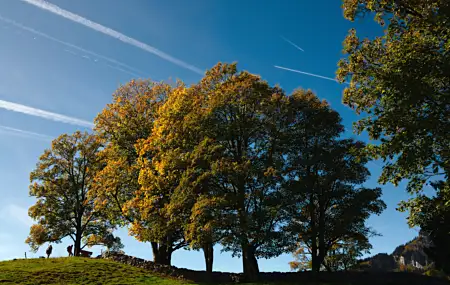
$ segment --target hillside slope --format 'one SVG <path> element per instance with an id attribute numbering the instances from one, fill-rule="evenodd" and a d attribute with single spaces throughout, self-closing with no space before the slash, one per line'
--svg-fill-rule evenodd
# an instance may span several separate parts
<path id="1" fill-rule="evenodd" d="M 52 258 L 50 259 L 36 259 L 20 260 L 0 262 L 0 284 L 74 284 L 119 284 L 123 285 L 128 284 L 145 284 L 172 285 L 195 284 L 153 276 L 147 271 L 127 265 L 105 260 L 97 259 L 73 258 Z"/>
<path id="2" fill-rule="evenodd" d="M 151 271 L 142 269 L 115 261 L 100 259 L 78 258 L 52 258 L 50 259 L 35 259 L 7 261 L 0 262 L 0 284 L 19 284 L 24 285 L 47 284 L 51 285 L 58 284 L 84 285 L 119 284 L 123 285 L 134 284 L 183 285 L 189 284 L 193 285 L 206 284 L 179 280 L 156 276 Z M 271 275 L 271 280 L 277 280 L 277 282 L 268 283 L 262 282 L 254 285 L 287 285 L 292 284 L 315 285 L 357 285 L 361 284 L 370 285 L 421 285 L 425 284 L 434 285 L 445 285 L 450 284 L 445 281 L 420 275 L 405 273 L 388 273 L 372 274 L 353 272 L 343 272 L 331 273 L 323 272 L 322 277 L 323 283 L 311 282 L 311 275 L 305 271 L 301 273 L 266 273 L 262 275 Z M 294 277 L 296 281 L 292 283 L 279 282 L 288 276 Z"/>

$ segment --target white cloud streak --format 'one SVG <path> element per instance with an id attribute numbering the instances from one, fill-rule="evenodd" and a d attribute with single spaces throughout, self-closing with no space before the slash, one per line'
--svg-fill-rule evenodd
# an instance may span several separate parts
<path id="1" fill-rule="evenodd" d="M 71 21 L 78 23 L 98 32 L 102 33 L 109 36 L 121 41 L 125 43 L 136 47 L 153 54 L 161 58 L 174 64 L 184 68 L 192 71 L 198 74 L 203 75 L 204 71 L 198 68 L 172 56 L 149 45 L 130 37 L 123 34 L 117 31 L 85 18 L 81 16 L 71 12 L 63 9 L 58 6 L 43 0 L 20 0 L 30 4 L 47 11 L 65 18 Z"/>
<path id="2" fill-rule="evenodd" d="M 283 36 L 280 36 L 282 39 L 297 49 L 303 52 L 305 51 L 300 47 L 288 39 Z"/>
<path id="3" fill-rule="evenodd" d="M 85 120 L 80 119 L 59 114 L 27 106 L 11 102 L 0 100 L 0 108 L 20 113 L 42 118 L 54 121 L 80 126 L 84 127 L 93 128 L 93 123 Z"/>
<path id="4" fill-rule="evenodd" d="M 8 134 L 15 135 L 28 138 L 36 139 L 46 141 L 51 141 L 53 138 L 50 136 L 45 135 L 33 132 L 23 130 L 6 126 L 0 125 L 0 133 L 4 133 Z"/>
<path id="5" fill-rule="evenodd" d="M 302 71 L 288 68 L 275 65 L 274 67 L 278 69 L 280 69 L 288 71 L 305 75 L 315 77 L 332 81 L 339 83 L 337 80 L 337 79 L 320 75 L 315 74 Z M 344 82 L 345 84 L 349 84 L 348 82 Z"/>
<path id="6" fill-rule="evenodd" d="M 60 44 L 65 46 L 82 52 L 114 64 L 123 67 L 119 69 L 113 66 L 110 67 L 127 73 L 133 76 L 138 77 L 144 77 L 145 72 L 119 61 L 114 59 L 94 52 L 83 48 L 79 46 L 61 40 L 51 36 L 47 34 L 24 25 L 13 20 L 7 18 L 0 15 L 0 20 L 6 23 L 41 37 Z M 76 53 L 70 50 L 65 49 L 65 51 L 74 55 L 78 55 Z M 131 70 L 129 71 L 125 69 Z"/>

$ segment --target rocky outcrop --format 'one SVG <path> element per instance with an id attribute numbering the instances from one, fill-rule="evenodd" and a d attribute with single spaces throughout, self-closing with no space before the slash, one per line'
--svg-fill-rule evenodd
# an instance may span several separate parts
<path id="1" fill-rule="evenodd" d="M 403 245 L 397 247 L 392 254 L 397 263 L 402 266 L 407 266 L 409 265 L 418 270 L 422 270 L 431 263 L 432 263 L 424 252 L 424 248 L 428 246 L 429 244 L 428 238 L 422 232 L 418 237 L 414 239 Z"/>
<path id="2" fill-rule="evenodd" d="M 371 257 L 364 259 L 359 262 L 359 269 L 366 271 L 393 271 L 400 270 L 403 268 L 412 267 L 416 272 L 424 271 L 426 267 L 432 263 L 424 252 L 424 247 L 428 246 L 429 243 L 427 238 L 422 232 L 418 237 L 410 241 L 403 245 L 398 246 L 391 254 L 381 253 Z"/>

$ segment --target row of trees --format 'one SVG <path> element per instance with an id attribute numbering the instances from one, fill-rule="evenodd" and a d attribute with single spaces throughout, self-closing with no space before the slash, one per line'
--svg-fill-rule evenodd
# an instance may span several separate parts
<path id="1" fill-rule="evenodd" d="M 51 148 L 44 153 L 31 177 L 31 194 L 39 199 L 29 211 L 39 224 L 33 227 L 28 241 L 32 245 L 39 245 L 46 241 L 58 241 L 67 235 L 75 240 L 75 251 L 79 250 L 83 238 L 88 245 L 102 244 L 102 234 L 119 226 L 128 226 L 130 234 L 140 241 L 150 243 L 155 263 L 170 264 L 173 251 L 187 247 L 203 250 L 207 270 L 212 272 L 214 244 L 221 244 L 224 250 L 242 258 L 244 274 L 253 279 L 259 271 L 257 259 L 275 257 L 285 252 L 291 252 L 299 246 L 308 250 L 313 270 L 318 272 L 322 266 L 333 269 L 330 253 L 341 254 L 342 248 L 360 251 L 371 248 L 367 238 L 376 233 L 364 224 L 369 215 L 381 213 L 386 205 L 380 200 L 381 188 L 370 189 L 362 186 L 369 176 L 363 142 L 339 138 L 344 130 L 339 114 L 309 91 L 297 90 L 288 96 L 278 86 L 272 87 L 255 75 L 238 71 L 236 64 L 219 64 L 209 70 L 199 83 L 187 86 L 180 81 L 173 85 L 148 81 L 133 81 L 119 88 L 113 97 L 113 101 L 96 117 L 94 134 L 80 133 L 62 136 L 54 141 Z"/>
<path id="2" fill-rule="evenodd" d="M 276 256 L 285 251 L 309 252 L 311 256 L 307 261 L 315 271 L 324 268 L 346 268 L 349 263 L 341 255 L 354 256 L 371 247 L 367 239 L 374 232 L 363 224 L 369 214 L 381 212 L 385 205 L 379 200 L 380 190 L 361 187 L 369 174 L 364 165 L 368 159 L 383 159 L 385 163 L 379 182 L 397 184 L 404 179 L 409 180 L 407 191 L 413 196 L 398 209 L 410 212 L 410 226 L 419 226 L 430 236 L 433 246 L 427 249 L 438 267 L 449 272 L 448 221 L 449 214 L 450 172 L 450 7 L 446 0 L 343 0 L 344 17 L 351 20 L 371 14 L 385 28 L 383 36 L 371 40 L 359 38 L 353 29 L 344 42 L 345 58 L 339 62 L 338 80 L 351 82 L 344 92 L 344 102 L 365 117 L 355 124 L 355 133 L 367 132 L 379 144 L 366 146 L 360 142 L 339 139 L 343 129 L 338 115 L 309 91 L 299 90 L 288 96 L 279 88 L 271 87 L 252 74 L 237 71 L 234 65 L 217 65 L 197 84 L 188 87 L 179 81 L 175 86 L 145 81 L 133 81 L 117 91 L 111 104 L 96 118 L 95 135 L 76 134 L 57 139 L 33 172 L 31 192 L 40 202 L 29 213 L 39 221 L 32 229 L 29 241 L 32 245 L 66 236 L 85 240 L 88 245 L 89 236 L 101 236 L 115 227 L 127 225 L 138 240 L 151 242 L 155 261 L 168 264 L 173 251 L 189 246 L 204 251 L 208 270 L 212 269 L 214 243 L 219 243 L 234 254 L 243 256 L 244 272 L 252 276 L 258 271 L 257 258 Z M 72 164 L 84 161 L 86 141 L 95 144 L 94 166 L 87 164 L 85 174 Z M 425 184 L 435 189 L 434 198 L 421 193 Z M 64 143 L 76 136 L 82 137 L 78 144 Z M 57 217 L 67 217 L 66 223 L 57 223 Z M 72 211 L 62 210 L 65 203 L 70 203 Z M 91 238 L 92 243 L 101 243 L 103 238 Z"/>

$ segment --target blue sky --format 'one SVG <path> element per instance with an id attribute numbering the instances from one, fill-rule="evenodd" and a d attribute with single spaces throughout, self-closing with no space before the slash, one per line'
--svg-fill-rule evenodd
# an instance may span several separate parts
<path id="1" fill-rule="evenodd" d="M 259 74 L 271 84 L 279 84 L 289 92 L 297 87 L 309 88 L 328 101 L 342 116 L 347 129 L 351 130 L 351 125 L 357 118 L 354 112 L 340 103 L 344 86 L 333 81 L 279 69 L 275 65 L 333 78 L 342 52 L 342 41 L 350 28 L 356 27 L 360 35 L 372 38 L 382 32 L 369 18 L 352 23 L 343 19 L 340 1 L 279 1 L 233 0 L 221 1 L 199 0 L 194 1 L 120 0 L 51 0 L 61 11 L 41 0 L 2 0 L 0 7 L 0 260 L 22 257 L 29 248 L 24 242 L 31 223 L 26 211 L 35 201 L 28 196 L 29 173 L 34 167 L 40 154 L 50 146 L 50 140 L 61 134 L 87 129 L 95 116 L 111 99 L 111 95 L 118 86 L 138 76 L 157 80 L 178 78 L 188 83 L 196 82 L 202 77 L 195 71 L 208 69 L 219 61 L 228 62 L 237 61 L 240 68 Z M 382 186 L 387 209 L 381 216 L 370 218 L 368 223 L 383 235 L 372 239 L 373 253 L 390 252 L 397 246 L 413 238 L 418 233 L 406 225 L 405 215 L 395 210 L 398 201 L 408 198 L 404 183 L 396 188 L 390 184 Z M 181 250 L 174 253 L 173 264 L 179 267 L 204 269 L 203 253 Z M 127 236 L 126 230 L 121 230 L 119 235 L 123 238 L 126 253 L 151 260 L 151 245 L 138 242 Z M 219 247 L 216 252 L 214 270 L 227 271 L 242 271 L 241 261 L 227 253 L 219 254 Z M 261 271 L 287 271 L 291 255 L 284 255 L 279 258 L 259 261 Z M 380 168 L 380 162 L 367 164 L 373 175 L 367 185 L 375 187 Z M 54 247 L 55 255 L 64 255 L 68 241 Z M 30 256 L 43 255 L 44 248 L 36 254 L 26 253 Z M 92 22 L 103 25 L 96 27 Z"/>

